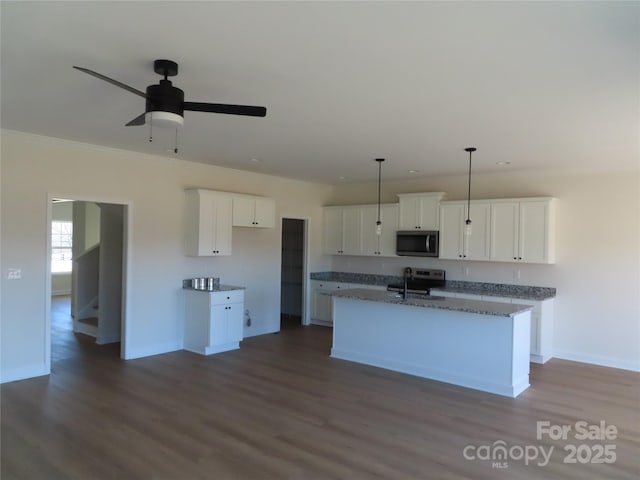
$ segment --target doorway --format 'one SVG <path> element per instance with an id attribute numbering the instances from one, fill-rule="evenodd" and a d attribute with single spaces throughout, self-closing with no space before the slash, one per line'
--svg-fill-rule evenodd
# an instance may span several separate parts
<path id="1" fill-rule="evenodd" d="M 305 307 L 304 297 L 305 259 L 305 239 L 306 221 L 302 219 L 288 218 L 282 218 L 281 283 L 281 329 L 298 328 L 304 324 L 305 317 L 304 313 Z"/>
<path id="2" fill-rule="evenodd" d="M 52 197 L 49 202 L 48 231 L 49 279 L 47 297 L 47 323 L 46 356 L 50 370 L 51 362 L 77 355 L 89 348 L 106 350 L 125 359 L 126 295 L 129 204 L 108 201 Z"/>

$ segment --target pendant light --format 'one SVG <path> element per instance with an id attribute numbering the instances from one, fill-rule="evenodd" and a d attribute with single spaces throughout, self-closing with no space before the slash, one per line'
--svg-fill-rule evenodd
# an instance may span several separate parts
<path id="1" fill-rule="evenodd" d="M 470 218 L 470 202 L 471 180 L 471 170 L 472 152 L 478 150 L 474 147 L 469 147 L 464 150 L 469 153 L 469 160 L 468 183 L 468 196 L 467 201 L 468 199 L 467 212 L 467 218 L 465 221 L 464 231 L 464 235 L 470 236 L 472 232 L 472 222 Z"/>
<path id="2" fill-rule="evenodd" d="M 378 158 L 374 160 L 378 163 L 378 209 L 376 227 L 376 234 L 380 236 L 382 232 L 381 211 L 381 164 L 386 160 L 382 158 Z"/>

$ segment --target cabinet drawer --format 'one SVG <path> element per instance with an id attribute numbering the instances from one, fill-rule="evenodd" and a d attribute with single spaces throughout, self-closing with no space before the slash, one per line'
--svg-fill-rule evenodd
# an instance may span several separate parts
<path id="1" fill-rule="evenodd" d="M 224 304 L 239 303 L 244 303 L 244 290 L 233 290 L 231 291 L 215 292 L 211 294 L 211 304 L 214 305 Z"/>

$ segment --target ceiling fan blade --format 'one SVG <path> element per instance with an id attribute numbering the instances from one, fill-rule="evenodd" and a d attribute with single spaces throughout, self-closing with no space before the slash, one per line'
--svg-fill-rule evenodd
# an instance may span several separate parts
<path id="1" fill-rule="evenodd" d="M 137 126 L 144 125 L 145 121 L 146 113 L 143 113 L 126 124 L 126 126 Z"/>
<path id="2" fill-rule="evenodd" d="M 183 106 L 184 110 L 217 113 L 262 117 L 266 117 L 266 108 L 259 106 L 236 105 L 228 104 L 220 104 L 196 102 L 184 102 Z"/>
<path id="3" fill-rule="evenodd" d="M 143 92 L 127 85 L 123 83 L 110 78 L 103 75 L 94 71 L 81 67 L 73 66 L 73 68 L 93 76 L 107 82 L 124 89 L 130 92 L 143 97 L 146 98 L 146 94 Z"/>

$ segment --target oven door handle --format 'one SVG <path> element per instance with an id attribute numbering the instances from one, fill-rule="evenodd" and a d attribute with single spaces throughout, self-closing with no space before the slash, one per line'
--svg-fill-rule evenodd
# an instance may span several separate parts
<path id="1" fill-rule="evenodd" d="M 431 235 L 429 234 L 426 235 L 425 246 L 425 252 L 430 252 L 430 239 Z"/>

